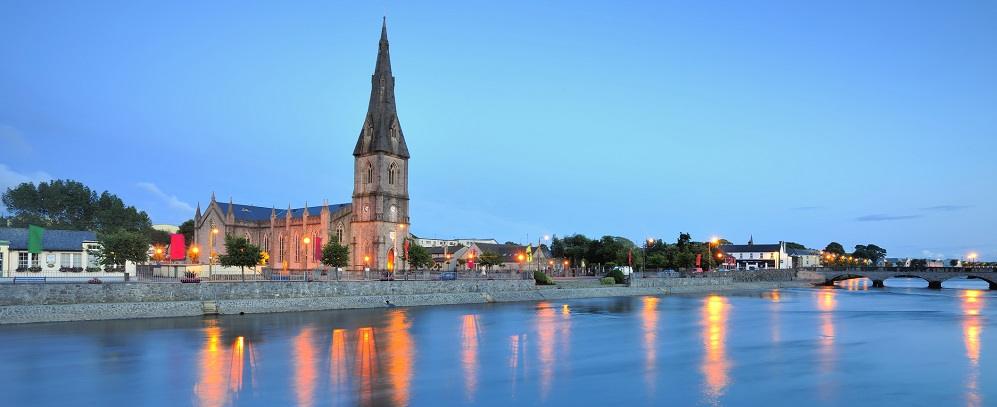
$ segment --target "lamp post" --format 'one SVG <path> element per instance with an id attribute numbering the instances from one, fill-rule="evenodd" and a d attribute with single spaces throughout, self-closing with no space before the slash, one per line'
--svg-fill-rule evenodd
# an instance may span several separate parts
<path id="1" fill-rule="evenodd" d="M 967 257 L 970 262 L 971 263 L 975 263 L 976 260 L 978 256 L 979 255 L 975 252 L 970 252 Z"/>
<path id="2" fill-rule="evenodd" d="M 216 256 L 215 245 L 214 240 L 215 242 L 216 236 L 219 232 L 218 228 L 214 227 L 210 230 L 209 241 L 209 276 L 212 274 L 213 268 L 214 257 Z"/>
<path id="3" fill-rule="evenodd" d="M 364 274 L 365 280 L 368 279 L 369 271 L 370 256 L 365 254 L 364 259 Z"/>
<path id="4" fill-rule="evenodd" d="M 712 248 L 715 246 L 719 247 L 719 238 L 715 236 L 713 237 L 712 237 L 708 245 L 708 256 L 711 260 L 712 261 L 713 256 L 712 252 Z"/>
<path id="5" fill-rule="evenodd" d="M 648 238 L 645 240 L 645 244 L 643 256 L 643 261 L 641 270 L 642 274 L 646 274 L 647 260 L 648 253 L 649 247 L 653 244 L 653 240 L 652 238 Z"/>
<path id="6" fill-rule="evenodd" d="M 309 270 L 308 263 L 310 254 L 309 251 L 309 245 L 311 241 L 310 237 L 306 236 L 303 238 L 303 242 L 305 249 L 305 267 L 306 275 Z"/>

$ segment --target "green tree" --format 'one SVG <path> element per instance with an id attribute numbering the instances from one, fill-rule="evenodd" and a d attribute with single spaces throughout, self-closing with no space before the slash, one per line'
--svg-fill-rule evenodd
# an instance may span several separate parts
<path id="1" fill-rule="evenodd" d="M 349 248 L 347 246 L 340 244 L 337 238 L 333 237 L 324 245 L 323 244 L 321 263 L 326 266 L 340 268 L 348 265 Z"/>
<path id="2" fill-rule="evenodd" d="M 245 281 L 245 267 L 255 267 L 261 262 L 262 254 L 260 248 L 252 244 L 245 237 L 235 237 L 230 235 L 226 235 L 225 240 L 225 245 L 226 253 L 218 257 L 222 266 L 235 266 L 240 267 L 243 281 Z"/>
<path id="3" fill-rule="evenodd" d="M 861 259 L 867 259 L 874 263 L 886 257 L 887 252 L 886 250 L 874 244 L 869 244 L 867 245 L 856 245 L 853 257 Z"/>
<path id="4" fill-rule="evenodd" d="M 502 264 L 501 256 L 495 252 L 485 251 L 478 258 L 478 262 L 481 266 L 491 268 L 489 267 L 496 266 Z"/>
<path id="5" fill-rule="evenodd" d="M 410 267 L 414 269 L 422 269 L 432 267 L 434 263 L 432 257 L 425 248 L 411 241 L 408 253 L 408 259 L 406 259 Z"/>
<path id="6" fill-rule="evenodd" d="M 195 224 L 194 219 L 188 219 L 179 225 L 178 233 L 183 234 L 185 239 L 185 243 L 189 245 L 194 242 Z"/>
<path id="7" fill-rule="evenodd" d="M 170 244 L 170 233 L 160 230 L 149 228 L 147 231 L 147 235 L 151 244 L 156 245 L 160 245 L 164 246 Z"/>
<path id="8" fill-rule="evenodd" d="M 151 228 L 151 223 L 147 214 L 131 206 L 126 206 L 120 198 L 106 191 L 98 195 L 80 182 L 69 180 L 55 180 L 36 184 L 22 183 L 3 192 L 2 201 L 10 215 L 10 226 L 15 227 L 26 227 L 29 223 L 51 229 L 94 230 L 100 233 L 109 233 L 121 230 L 145 233 Z"/>
<path id="9" fill-rule="evenodd" d="M 838 256 L 844 255 L 846 253 L 843 246 L 839 243 L 835 242 L 831 242 L 825 247 L 824 252 Z"/>
<path id="10" fill-rule="evenodd" d="M 803 245 L 795 242 L 785 242 L 785 245 L 787 249 L 797 249 L 802 250 L 807 248 Z"/>
<path id="11" fill-rule="evenodd" d="M 127 231 L 118 231 L 100 235 L 99 240 L 101 248 L 92 253 L 98 257 L 99 263 L 105 266 L 119 266 L 123 265 L 128 261 L 139 263 L 147 261 L 148 259 L 149 242 L 148 237 L 140 233 Z"/>

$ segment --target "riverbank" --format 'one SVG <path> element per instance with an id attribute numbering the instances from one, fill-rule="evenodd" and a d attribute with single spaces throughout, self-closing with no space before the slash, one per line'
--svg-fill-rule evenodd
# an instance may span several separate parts
<path id="1" fill-rule="evenodd" d="M 745 272 L 741 275 L 695 278 L 635 279 L 631 286 L 588 286 L 597 280 L 559 286 L 535 286 L 532 280 L 397 281 L 313 282 L 271 282 L 176 284 L 134 283 L 93 285 L 87 284 L 47 284 L 0 286 L 0 324 L 194 316 L 209 314 L 240 314 L 370 308 L 393 306 L 416 306 L 550 300 L 578 298 L 668 294 L 810 286 L 814 281 L 787 272 Z"/>

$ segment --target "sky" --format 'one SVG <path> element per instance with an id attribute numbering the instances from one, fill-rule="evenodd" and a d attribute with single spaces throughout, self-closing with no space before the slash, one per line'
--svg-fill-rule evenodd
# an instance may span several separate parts
<path id="1" fill-rule="evenodd" d="M 894 256 L 959 258 L 975 251 L 985 259 L 997 260 L 997 158 L 997 3 L 986 1 L 604 1 L 403 2 L 121 1 L 0 1 L 0 189 L 26 181 L 74 178 L 99 191 L 108 190 L 149 213 L 154 223 L 180 224 L 215 193 L 219 200 L 281 208 L 351 201 L 353 149 L 366 111 L 382 16 L 387 16 L 399 116 L 409 148 L 412 232 L 423 237 L 488 237 L 525 243 L 545 234 L 621 235 L 638 241 L 651 237 L 672 241 L 683 231 L 702 241 L 716 235 L 737 243 L 795 241 L 818 249 L 835 240 L 847 247 L 874 242 Z"/>

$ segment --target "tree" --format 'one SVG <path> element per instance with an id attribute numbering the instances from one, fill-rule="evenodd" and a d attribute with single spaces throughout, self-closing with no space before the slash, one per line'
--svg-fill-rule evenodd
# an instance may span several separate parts
<path id="1" fill-rule="evenodd" d="M 414 269 L 428 268 L 434 265 L 432 257 L 425 248 L 411 241 L 408 253 L 408 259 L 406 259 L 410 267 Z"/>
<path id="2" fill-rule="evenodd" d="M 838 256 L 844 255 L 846 253 L 843 247 L 840 243 L 832 242 L 827 245 L 825 249 L 824 248 L 825 253 L 829 253 Z"/>
<path id="3" fill-rule="evenodd" d="M 139 263 L 147 261 L 149 245 L 148 237 L 137 232 L 121 231 L 100 235 L 99 242 L 102 247 L 94 252 L 100 263 L 105 266 L 118 266 L 123 265 L 128 261 Z"/>
<path id="4" fill-rule="evenodd" d="M 481 266 L 486 267 L 490 267 L 502 264 L 502 260 L 500 255 L 494 252 L 484 251 L 478 258 L 478 262 Z"/>
<path id="5" fill-rule="evenodd" d="M 148 215 L 132 206 L 126 206 L 120 198 L 106 191 L 98 195 L 80 182 L 69 180 L 54 180 L 49 182 L 31 183 L 22 183 L 15 187 L 9 188 L 2 194 L 2 201 L 10 214 L 9 218 L 11 227 L 26 227 L 29 223 L 51 229 L 94 230 L 99 233 L 109 233 L 121 230 L 145 233 L 152 227 Z"/>
<path id="6" fill-rule="evenodd" d="M 856 245 L 853 257 L 861 259 L 867 259 L 874 263 L 878 262 L 881 259 L 885 258 L 887 251 L 884 249 L 874 244 L 870 244 L 866 245 Z"/>
<path id="7" fill-rule="evenodd" d="M 235 237 L 230 235 L 226 235 L 225 240 L 225 245 L 226 253 L 218 257 L 222 266 L 235 266 L 240 267 L 243 281 L 245 281 L 245 267 L 254 267 L 261 262 L 262 254 L 260 248 L 252 244 L 245 237 Z"/>
<path id="8" fill-rule="evenodd" d="M 188 219 L 179 225 L 178 232 L 179 233 L 184 235 L 185 241 L 188 245 L 194 243 L 195 223 L 193 219 Z"/>
<path id="9" fill-rule="evenodd" d="M 321 263 L 326 266 L 340 268 L 348 265 L 349 248 L 347 246 L 340 244 L 337 238 L 333 237 L 324 245 L 323 244 Z"/>
<path id="10" fill-rule="evenodd" d="M 147 235 L 149 238 L 151 244 L 155 245 L 159 245 L 163 246 L 171 244 L 170 237 L 170 233 L 160 230 L 149 228 L 147 231 Z"/>
<path id="11" fill-rule="evenodd" d="M 787 249 L 796 249 L 803 250 L 807 248 L 803 245 L 795 242 L 785 242 L 785 245 Z"/>

